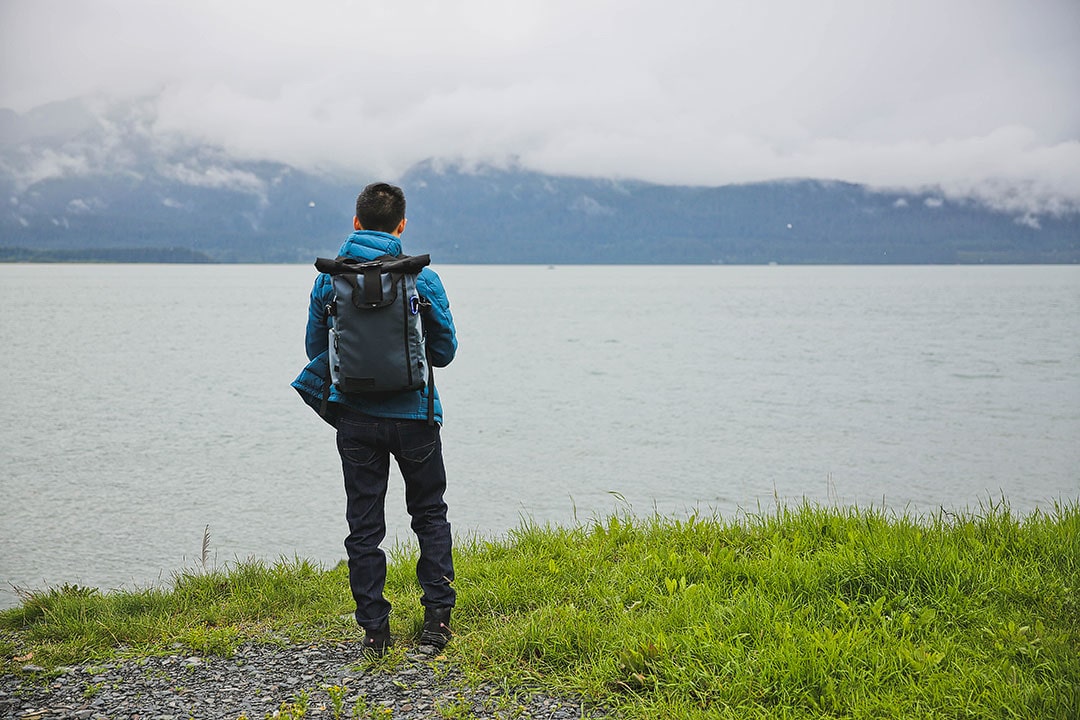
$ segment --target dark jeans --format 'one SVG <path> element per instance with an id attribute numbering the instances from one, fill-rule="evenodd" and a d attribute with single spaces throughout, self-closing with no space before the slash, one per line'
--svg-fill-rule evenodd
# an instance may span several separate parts
<path id="1" fill-rule="evenodd" d="M 425 607 L 437 608 L 452 607 L 455 601 L 451 530 L 444 500 L 446 481 L 439 428 L 422 420 L 404 420 L 373 417 L 343 407 L 337 427 L 337 444 L 341 456 L 347 501 L 348 538 L 344 541 L 348 557 L 350 586 L 356 603 L 356 621 L 363 628 L 378 628 L 388 619 L 391 605 L 383 596 L 386 574 L 386 556 L 379 546 L 386 534 L 384 503 L 388 484 L 390 454 L 395 457 L 404 480 L 407 509 L 411 517 L 411 526 L 418 539 L 420 555 L 416 568 L 418 581 L 423 591 L 421 602 Z"/>

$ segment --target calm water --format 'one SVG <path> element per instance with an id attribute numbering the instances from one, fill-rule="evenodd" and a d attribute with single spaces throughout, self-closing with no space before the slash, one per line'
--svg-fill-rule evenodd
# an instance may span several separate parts
<path id="1" fill-rule="evenodd" d="M 502 534 L 522 521 L 579 523 L 629 506 L 637 514 L 715 511 L 726 517 L 773 507 L 780 501 L 886 505 L 898 512 L 972 508 L 1003 495 L 1018 512 L 1080 496 L 1080 267 L 514 267 L 442 266 L 462 342 L 458 360 L 436 377 L 448 411 L 444 437 L 451 486 L 448 499 L 456 533 Z M 343 557 L 343 499 L 333 435 L 287 386 L 302 365 L 307 296 L 315 270 L 306 266 L 215 266 L 1 265 L 0 275 L 0 606 L 16 601 L 9 588 L 76 582 L 105 588 L 153 584 L 194 563 L 207 525 L 218 565 L 241 557 L 303 556 L 331 565 Z M 389 497 L 391 534 L 409 539 L 400 486 Z"/>

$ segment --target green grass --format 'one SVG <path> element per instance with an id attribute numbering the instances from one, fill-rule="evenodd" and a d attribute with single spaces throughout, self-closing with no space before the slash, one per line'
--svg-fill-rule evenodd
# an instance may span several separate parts
<path id="1" fill-rule="evenodd" d="M 727 521 L 714 517 L 636 519 L 619 515 L 571 528 L 522 525 L 503 540 L 465 539 L 455 551 L 459 600 L 448 655 L 473 680 L 586 696 L 626 718 L 878 718 L 1080 718 L 1080 503 L 1017 517 L 1002 502 L 964 515 L 900 516 L 873 509 L 801 507 Z M 23 607 L 0 614 L 6 672 L 22 666 L 11 658 L 33 652 L 33 662 L 44 666 L 166 651 L 177 641 L 197 652 L 228 653 L 240 642 L 356 638 L 344 565 L 326 570 L 296 559 L 271 566 L 246 562 L 222 572 L 181 574 L 173 589 L 104 594 L 69 586 L 26 597 Z M 387 584 L 396 635 L 414 638 L 420 624 L 414 553 L 403 549 L 392 556 Z"/>

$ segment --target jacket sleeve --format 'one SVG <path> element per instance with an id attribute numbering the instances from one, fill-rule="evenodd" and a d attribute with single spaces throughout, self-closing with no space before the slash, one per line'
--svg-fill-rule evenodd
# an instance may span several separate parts
<path id="1" fill-rule="evenodd" d="M 332 289 L 330 278 L 325 274 L 320 274 L 316 279 L 311 292 L 305 342 L 308 360 L 312 360 L 328 350 L 329 343 L 328 330 L 330 321 L 326 309 Z"/>
<path id="2" fill-rule="evenodd" d="M 427 350 L 431 363 L 436 367 L 445 367 L 454 359 L 458 345 L 456 335 L 456 331 L 447 296 L 440 277 L 433 271 L 426 267 L 418 277 L 420 294 L 428 301 L 429 305 L 423 314 L 423 321 Z"/>

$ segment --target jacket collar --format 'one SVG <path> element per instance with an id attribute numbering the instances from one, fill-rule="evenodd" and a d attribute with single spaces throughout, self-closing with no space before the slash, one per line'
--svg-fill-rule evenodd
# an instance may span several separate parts
<path id="1" fill-rule="evenodd" d="M 391 234 L 377 231 L 362 230 L 353 232 L 342 245 L 338 252 L 339 256 L 358 257 L 367 260 L 373 259 L 381 255 L 387 254 L 395 256 L 401 255 L 402 248 L 400 239 Z"/>

